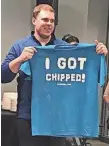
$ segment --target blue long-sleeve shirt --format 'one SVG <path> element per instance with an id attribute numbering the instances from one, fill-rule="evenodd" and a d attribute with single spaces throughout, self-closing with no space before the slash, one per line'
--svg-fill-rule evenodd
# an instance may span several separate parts
<path id="1" fill-rule="evenodd" d="M 9 65 L 10 62 L 18 57 L 19 57 L 22 52 L 24 48 L 25 47 L 41 45 L 39 41 L 38 43 L 38 40 L 36 40 L 32 31 L 32 34 L 21 40 L 16 42 L 11 48 L 1 66 L 1 79 L 2 83 L 8 83 L 12 81 L 15 78 L 16 74 L 17 73 L 14 73 L 10 70 Z M 17 79 L 18 84 L 17 87 L 18 97 L 17 112 L 18 118 L 29 119 L 31 118 L 31 90 L 32 86 L 31 77 L 27 75 L 20 71 L 19 72 L 19 77 Z M 52 37 L 49 43 L 45 44 L 48 45 L 65 44 L 67 44 L 67 43 L 63 41 L 52 36 Z"/>

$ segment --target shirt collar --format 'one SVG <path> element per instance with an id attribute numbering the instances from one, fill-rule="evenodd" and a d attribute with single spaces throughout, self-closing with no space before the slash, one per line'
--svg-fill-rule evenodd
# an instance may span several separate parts
<path id="1" fill-rule="evenodd" d="M 50 41 L 45 45 L 54 45 L 54 40 L 56 39 L 54 34 L 52 34 L 51 37 Z M 34 31 L 31 31 L 31 35 L 34 40 L 37 44 L 41 45 L 41 43 L 36 39 L 34 35 Z"/>

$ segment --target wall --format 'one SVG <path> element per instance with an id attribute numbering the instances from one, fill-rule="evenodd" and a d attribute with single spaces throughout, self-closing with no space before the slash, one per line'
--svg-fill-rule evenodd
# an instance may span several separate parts
<path id="1" fill-rule="evenodd" d="M 1 3 L 1 56 L 2 60 L 3 60 L 5 56 L 9 50 L 9 49 L 14 42 L 15 44 L 15 41 L 20 39 L 29 34 L 32 27 L 31 22 L 31 17 L 32 9 L 34 5 L 34 0 L 2 0 Z M 5 91 L 16 91 L 16 82 L 15 79 L 11 84 L 7 84 L 3 85 L 2 83 L 2 94 Z"/>
<path id="2" fill-rule="evenodd" d="M 64 34 L 69 33 L 70 33 L 79 37 L 80 40 L 83 41 L 85 40 L 87 24 L 88 8 L 88 4 L 89 0 L 59 0 L 59 25 L 57 26 L 56 33 L 59 37 L 62 37 Z"/>
<path id="3" fill-rule="evenodd" d="M 108 9 L 108 0 L 59 0 L 59 25 L 57 26 L 56 33 L 59 37 L 62 37 L 64 34 L 69 33 L 70 33 L 79 37 L 80 41 L 83 42 L 87 42 L 91 43 L 95 40 L 93 39 L 98 39 L 101 41 L 105 42 L 106 36 L 107 19 Z"/>
<path id="4" fill-rule="evenodd" d="M 108 12 L 108 5 L 109 1 L 107 0 L 89 0 L 89 6 L 88 4 L 89 9 L 88 9 L 87 28 L 87 39 L 90 43 L 90 38 L 92 41 L 97 38 L 99 40 L 105 43 L 106 41 L 106 34 L 107 28 Z M 94 39 L 91 39 L 92 38 Z"/>

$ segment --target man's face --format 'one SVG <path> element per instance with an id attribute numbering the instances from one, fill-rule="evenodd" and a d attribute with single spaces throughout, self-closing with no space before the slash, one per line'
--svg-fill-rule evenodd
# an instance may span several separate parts
<path id="1" fill-rule="evenodd" d="M 35 30 L 40 37 L 44 39 L 49 38 L 52 33 L 54 29 L 54 22 L 55 18 L 54 13 L 46 10 L 41 10 L 40 12 L 34 21 L 33 24 L 35 26 Z"/>

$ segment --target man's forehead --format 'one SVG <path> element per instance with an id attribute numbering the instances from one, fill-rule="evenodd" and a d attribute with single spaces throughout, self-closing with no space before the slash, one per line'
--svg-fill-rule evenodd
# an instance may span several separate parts
<path id="1" fill-rule="evenodd" d="M 43 18 L 47 17 L 51 17 L 54 18 L 54 12 L 52 12 L 48 10 L 41 10 L 39 14 L 38 13 L 39 17 Z"/>

